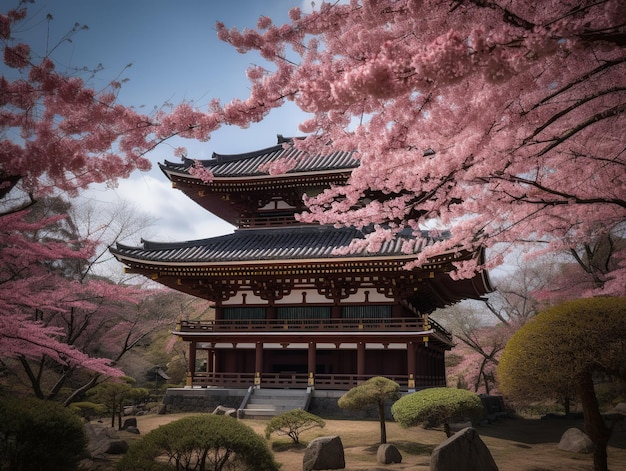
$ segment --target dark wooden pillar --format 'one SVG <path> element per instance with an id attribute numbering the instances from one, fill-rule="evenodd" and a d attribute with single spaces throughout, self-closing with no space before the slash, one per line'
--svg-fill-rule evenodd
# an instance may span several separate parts
<path id="1" fill-rule="evenodd" d="M 365 375 L 365 342 L 357 342 L 357 374 L 359 377 Z M 360 382 L 360 377 L 359 380 Z"/>
<path id="2" fill-rule="evenodd" d="M 309 342 L 308 349 L 308 386 L 314 386 L 315 379 L 316 365 L 316 342 Z"/>
<path id="3" fill-rule="evenodd" d="M 415 391 L 416 360 L 416 350 L 415 343 L 411 341 L 407 342 L 407 365 L 408 387 L 409 391 Z"/>
<path id="4" fill-rule="evenodd" d="M 259 342 L 256 343 L 255 348 L 255 372 L 260 373 L 258 374 L 262 373 L 263 369 L 263 343 L 259 341 Z"/>
<path id="5" fill-rule="evenodd" d="M 189 349 L 188 368 L 186 381 L 186 385 L 190 387 L 193 386 L 193 377 L 195 373 L 195 369 L 197 352 L 197 345 L 195 341 L 191 341 L 189 344 Z"/>
<path id="6" fill-rule="evenodd" d="M 212 348 L 208 348 L 207 350 L 206 348 L 206 363 L 205 372 L 209 374 L 212 370 L 213 365 L 212 364 L 212 359 L 213 361 L 212 354 L 213 350 Z"/>

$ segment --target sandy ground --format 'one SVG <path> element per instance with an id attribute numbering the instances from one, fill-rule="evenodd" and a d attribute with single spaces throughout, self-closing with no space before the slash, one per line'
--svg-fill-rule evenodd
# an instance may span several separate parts
<path id="1" fill-rule="evenodd" d="M 500 471 L 592 471 L 592 455 L 573 454 L 556 449 L 563 431 L 571 427 L 584 428 L 581 421 L 565 419 L 538 420 L 502 418 L 492 424 L 476 427 L 477 431 L 490 450 Z M 441 429 L 427 430 L 418 427 L 405 429 L 392 422 L 387 424 L 387 442 L 397 446 L 404 458 L 401 464 L 382 465 L 376 464 L 376 454 L 380 432 L 378 421 L 327 420 L 325 429 L 314 429 L 303 434 L 301 441 L 306 442 L 321 436 L 339 436 L 343 443 L 347 471 L 355 470 L 382 469 L 411 471 L 416 470 L 428 470 L 431 450 L 446 438 Z M 301 470 L 304 447 L 297 448 L 289 447 L 289 438 L 272 436 L 268 443 L 274 450 L 276 460 L 283 465 L 282 471 Z M 626 421 L 622 421 L 614 432 L 608 452 L 609 468 L 613 471 L 626 470 Z M 137 416 L 138 427 L 142 435 L 159 426 L 189 414 Z M 247 420 L 243 421 L 262 436 L 267 422 L 262 420 Z M 123 437 L 131 441 L 141 437 L 125 433 Z"/>

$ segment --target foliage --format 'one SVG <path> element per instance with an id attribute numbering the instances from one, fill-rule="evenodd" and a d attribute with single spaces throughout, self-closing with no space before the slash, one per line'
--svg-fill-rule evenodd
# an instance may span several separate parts
<path id="1" fill-rule="evenodd" d="M 581 375 L 594 371 L 623 375 L 623 360 L 626 351 L 622 341 L 626 336 L 626 298 L 591 298 L 562 303 L 541 313 L 514 334 L 507 344 L 498 368 L 498 378 L 501 390 L 512 399 L 523 401 L 543 400 L 548 398 L 557 399 L 576 391 Z"/>
<path id="2" fill-rule="evenodd" d="M 338 406 L 341 408 L 360 410 L 374 407 L 377 409 L 380 425 L 380 444 L 386 444 L 385 405 L 387 401 L 394 402 L 400 398 L 400 387 L 398 383 L 383 377 L 374 377 L 351 389 L 338 399 Z"/>
<path id="3" fill-rule="evenodd" d="M 302 433 L 317 427 L 322 428 L 327 424 L 322 418 L 301 409 L 293 409 L 282 414 L 272 417 L 265 428 L 265 438 L 269 439 L 272 433 L 279 435 L 287 435 L 295 443 L 300 443 L 300 436 Z"/>
<path id="4" fill-rule="evenodd" d="M 504 252 L 520 248 L 536 257 L 549 253 L 571 253 L 576 262 L 602 238 L 622 233 L 626 212 L 624 158 L 622 132 L 626 111 L 625 1 L 621 0 L 590 2 L 551 0 L 541 2 L 465 0 L 451 4 L 434 0 L 356 0 L 349 2 L 327 2 L 308 15 L 296 7 L 290 11 L 290 24 L 276 25 L 267 17 L 260 18 L 256 29 L 239 30 L 217 23 L 218 36 L 242 53 L 257 51 L 271 66 L 252 65 L 247 73 L 251 83 L 249 96 L 192 116 L 193 126 L 202 127 L 206 121 L 245 126 L 263 119 L 271 110 L 291 101 L 312 117 L 299 125 L 306 138 L 294 144 L 308 155 L 341 150 L 354 152 L 360 163 L 346 186 L 337 186 L 305 200 L 310 211 L 301 217 L 305 221 L 374 228 L 352 244 L 352 250 L 374 250 L 404 230 L 413 230 L 420 239 L 420 230 L 438 223 L 439 229 L 453 228 L 452 234 L 425 247 L 419 239 L 421 265 L 434 255 L 485 246 L 499 249 L 484 267 L 492 267 L 504 261 Z M 622 294 L 626 285 L 625 246 L 610 255 L 618 263 L 585 265 L 585 274 L 593 285 L 585 293 Z M 482 261 L 458 263 L 457 277 L 469 277 Z M 279 173 L 292 169 L 298 159 L 272 163 L 272 171 Z M 416 248 L 405 244 L 407 252 Z"/>
<path id="5" fill-rule="evenodd" d="M 119 376 L 122 372 L 110 366 L 110 360 L 91 358 L 76 345 L 78 336 L 89 332 L 88 323 L 73 325 L 73 331 L 64 330 L 64 324 L 70 320 L 77 320 L 78 312 L 94 312 L 101 308 L 101 301 L 115 291 L 111 284 L 100 280 L 86 279 L 81 283 L 76 277 L 67 275 L 66 271 L 77 265 L 81 266 L 93 253 L 93 247 L 86 241 L 79 241 L 74 238 L 68 243 L 63 241 L 64 233 L 58 226 L 63 217 L 57 214 L 45 215 L 34 220 L 29 220 L 29 214 L 24 211 L 0 216 L 0 308 L 0 355 L 3 359 L 15 358 L 24 366 L 37 397 L 44 398 L 44 393 L 37 383 L 40 373 L 29 365 L 29 360 L 34 360 L 40 368 L 55 362 L 67 375 L 80 366 L 111 376 Z M 65 381 L 57 381 L 53 387 L 58 391 Z M 121 290 L 117 293 L 120 299 L 127 293 Z"/>
<path id="6" fill-rule="evenodd" d="M 610 433 L 600 414 L 597 397 L 594 390 L 593 376 L 595 372 L 626 378 L 624 363 L 626 356 L 626 298 L 606 298 L 582 299 L 562 303 L 538 314 L 534 319 L 516 332 L 509 341 L 504 351 L 497 371 L 501 390 L 511 398 L 523 401 L 551 398 L 559 399 L 577 392 L 584 412 L 586 432 L 595 445 L 594 458 L 595 470 L 606 470 L 606 448 Z"/>
<path id="7" fill-rule="evenodd" d="M 202 469 L 222 470 L 237 462 L 237 469 L 243 469 L 259 471 L 273 471 L 279 468 L 264 440 L 249 427 L 231 417 L 207 414 L 200 416 L 190 416 L 161 426 L 145 435 L 142 439 L 132 444 L 128 451 L 119 464 L 119 471 L 143 471 L 175 469 L 181 470 Z"/>
<path id="8" fill-rule="evenodd" d="M 82 234 L 65 214 L 69 207 L 57 204 L 51 214 L 43 200 L 62 201 L 61 195 L 74 196 L 93 182 L 105 182 L 114 186 L 119 179 L 128 177 L 132 171 L 149 169 L 151 163 L 142 155 L 166 136 L 146 138 L 152 128 L 150 119 L 116 103 L 120 82 L 116 81 L 97 93 L 80 78 L 71 74 L 73 69 L 58 70 L 51 53 L 85 27 L 77 25 L 54 46 L 54 38 L 49 37 L 45 54 L 38 54 L 32 46 L 19 42 L 19 24 L 27 18 L 26 2 L 16 2 L 18 7 L 7 12 L 0 12 L 0 43 L 3 65 L 0 83 L 0 314 L 0 358 L 4 366 L 15 371 L 15 363 L 22 367 L 35 395 L 41 398 L 57 398 L 60 391 L 86 369 L 92 372 L 75 391 L 79 394 L 97 383 L 101 377 L 118 376 L 123 373 L 95 351 L 92 334 L 97 327 L 107 328 L 102 316 L 117 303 L 128 302 L 138 297 L 132 290 L 95 278 L 91 270 L 112 241 L 100 237 L 104 231 L 97 229 Z M 122 341 L 121 350 L 112 354 L 114 360 L 133 345 L 136 329 L 127 330 L 128 337 Z M 92 352 L 83 347 L 91 343 Z M 45 21 L 53 21 L 49 14 Z"/>
<path id="9" fill-rule="evenodd" d="M 159 292 L 142 291 L 139 287 L 116 284 L 91 272 L 104 250 L 91 239 L 96 233 L 86 224 L 79 224 L 71 204 L 61 198 L 44 198 L 30 206 L 29 210 L 4 217 L 23 221 L 0 227 L 0 307 L 5 315 L 1 318 L 0 351 L 5 365 L 12 374 L 11 381 L 30 385 L 32 393 L 43 399 L 62 399 L 67 404 L 108 376 L 120 376 L 119 360 L 142 341 L 151 337 L 156 328 L 172 322 L 171 312 L 161 309 Z M 97 240 L 107 239 L 100 231 Z M 116 369 L 110 366 L 111 361 L 116 363 Z M 123 229 L 114 234 L 127 233 Z"/>
<path id="10" fill-rule="evenodd" d="M 265 429 L 265 436 L 268 440 L 272 433 L 289 436 L 295 444 L 299 444 L 300 435 L 306 431 L 316 427 L 323 428 L 325 425 L 325 421 L 317 416 L 301 409 L 294 409 L 273 417 L 269 421 Z"/>
<path id="11" fill-rule="evenodd" d="M 394 419 L 404 427 L 415 426 L 421 424 L 427 428 L 448 424 L 452 419 L 469 419 L 473 422 L 479 421 L 483 414 L 483 407 L 480 397 L 476 394 L 466 390 L 449 388 L 430 388 L 406 395 L 393 404 L 391 409 Z"/>
<path id="12" fill-rule="evenodd" d="M 78 462 L 87 442 L 83 426 L 78 416 L 71 411 L 57 404 L 32 398 L 16 398 L 0 397 L 0 468 L 15 471 L 30 471 L 36 469 L 44 469 L 52 471 L 68 471 L 77 469 Z"/>
<path id="13" fill-rule="evenodd" d="M 481 301 L 466 302 L 437 311 L 432 315 L 454 334 L 456 341 L 455 354 L 461 356 L 463 360 L 453 365 L 448 364 L 447 375 L 450 387 L 458 386 L 479 393 L 492 394 L 497 388 L 495 373 L 502 352 L 508 340 L 517 328 L 523 325 L 539 311 L 542 305 L 537 293 L 550 286 L 561 273 L 562 265 L 550 259 L 527 263 L 517 260 L 516 264 L 510 263 L 506 275 L 494 280 L 497 286 L 497 290 Z"/>
<path id="14" fill-rule="evenodd" d="M 80 416 L 88 421 L 92 420 L 93 418 L 100 417 L 107 413 L 107 407 L 103 404 L 94 403 L 94 402 L 83 401 L 81 402 L 75 402 L 69 405 L 69 409 L 76 412 Z"/>
<path id="15" fill-rule="evenodd" d="M 106 409 L 111 415 L 111 427 L 115 427 L 115 418 L 118 417 L 118 428 L 122 427 L 121 418 L 124 405 L 135 403 L 146 399 L 150 396 L 148 390 L 144 388 L 136 388 L 131 385 L 135 381 L 131 378 L 124 378 L 125 382 L 119 382 L 110 381 L 102 383 L 90 390 L 88 394 L 94 401 L 104 405 Z"/>

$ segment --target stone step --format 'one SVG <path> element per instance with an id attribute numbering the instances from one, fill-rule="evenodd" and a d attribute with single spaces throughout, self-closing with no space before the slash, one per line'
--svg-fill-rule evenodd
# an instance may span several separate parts
<path id="1" fill-rule="evenodd" d="M 298 409 L 306 407 L 307 393 L 302 391 L 265 389 L 255 389 L 250 391 L 250 394 L 243 408 L 239 410 L 238 415 L 245 418 L 258 417 L 269 417 L 281 414 L 290 410 Z"/>

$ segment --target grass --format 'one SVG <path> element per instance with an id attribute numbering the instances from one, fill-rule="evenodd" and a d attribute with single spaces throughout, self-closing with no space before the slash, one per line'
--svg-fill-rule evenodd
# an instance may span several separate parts
<path id="1" fill-rule="evenodd" d="M 371 468 L 410 471 L 429 471 L 430 455 L 435 447 L 447 438 L 442 429 L 425 430 L 419 427 L 404 429 L 394 422 L 387 422 L 387 442 L 396 445 L 404 458 L 401 464 L 382 465 L 376 464 L 376 454 L 379 443 L 380 432 L 378 420 L 338 420 L 326 419 L 326 426 L 322 429 L 313 429 L 302 434 L 300 445 L 293 445 L 287 437 L 274 435 L 267 441 L 277 461 L 282 464 L 282 471 L 301 470 L 306 444 L 317 437 L 338 435 L 343 443 L 347 471 L 366 470 Z M 582 421 L 570 419 L 554 419 L 544 420 L 525 418 L 502 418 L 492 424 L 475 427 L 477 431 L 491 452 L 500 471 L 592 471 L 592 456 L 575 454 L 558 450 L 557 446 L 563 432 L 571 427 L 583 428 Z M 611 470 L 626 469 L 626 421 L 622 421 L 615 430 L 608 450 L 609 466 Z M 166 415 L 152 415 L 137 417 L 138 427 L 142 435 L 163 424 L 191 414 L 170 414 Z M 244 423 L 263 436 L 267 422 L 263 420 L 245 420 Z M 129 441 L 139 440 L 142 436 L 121 432 L 123 438 Z M 113 470 L 113 463 L 104 468 L 99 466 L 99 470 Z"/>

